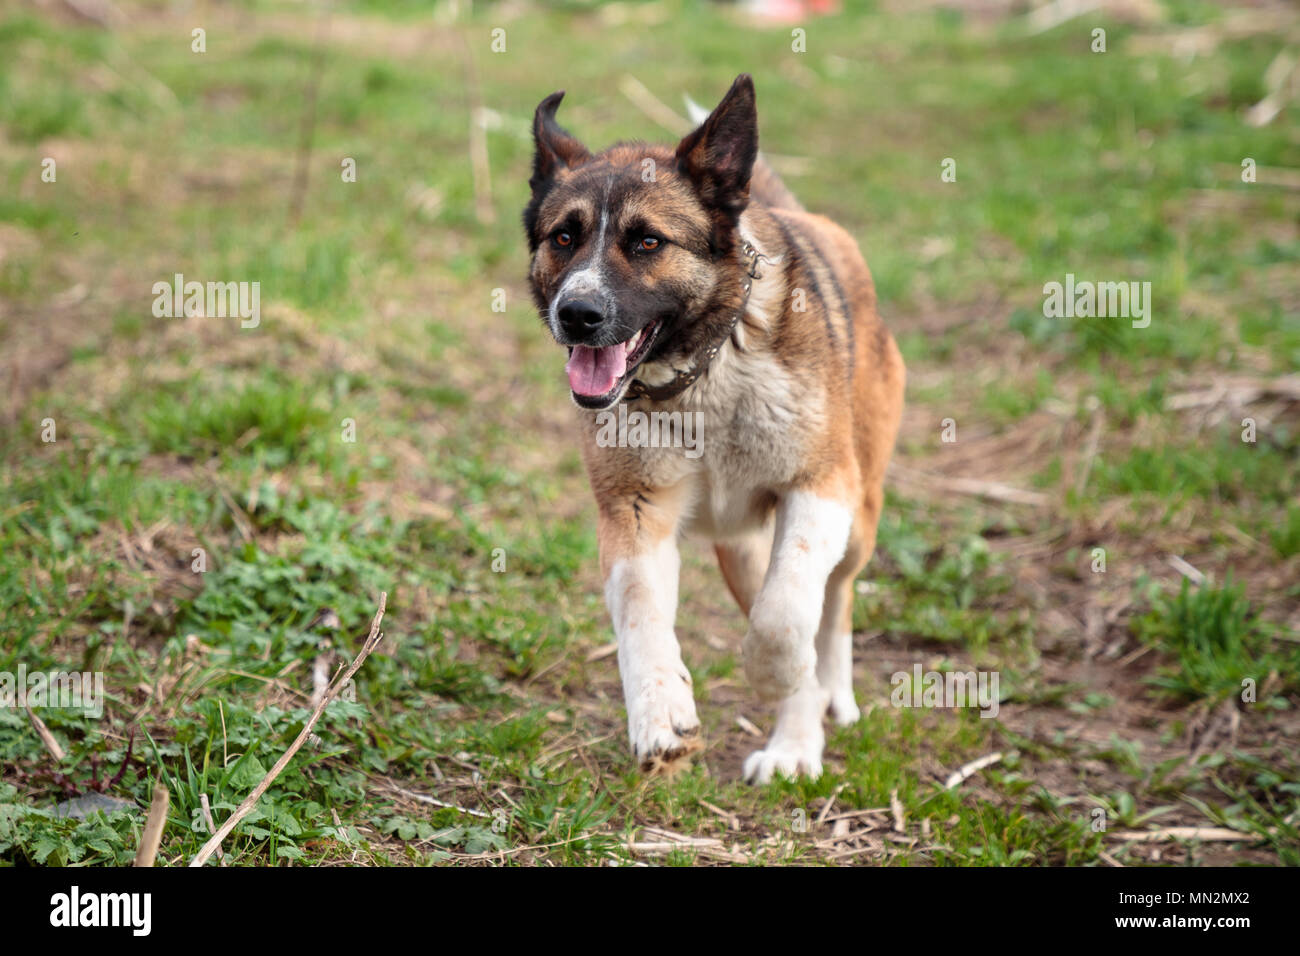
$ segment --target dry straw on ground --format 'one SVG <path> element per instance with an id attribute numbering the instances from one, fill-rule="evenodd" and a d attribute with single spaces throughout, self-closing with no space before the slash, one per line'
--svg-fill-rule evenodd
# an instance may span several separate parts
<path id="1" fill-rule="evenodd" d="M 260 798 L 310 736 L 314 727 L 327 708 L 369 655 L 378 645 L 383 637 L 380 627 L 386 608 L 387 592 L 381 592 L 377 611 L 372 622 L 369 634 L 359 653 L 348 668 L 337 676 L 317 704 L 312 714 L 293 743 L 252 791 L 226 820 L 220 828 L 204 845 L 190 863 L 190 867 L 201 867 L 216 852 L 225 838 L 252 809 Z"/>

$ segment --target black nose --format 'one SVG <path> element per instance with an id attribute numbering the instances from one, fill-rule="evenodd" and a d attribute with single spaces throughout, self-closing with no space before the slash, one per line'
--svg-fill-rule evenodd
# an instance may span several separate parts
<path id="1" fill-rule="evenodd" d="M 587 335 L 602 323 L 604 316 L 598 304 L 592 300 L 579 298 L 566 301 L 558 310 L 558 316 L 561 327 L 569 336 L 582 337 Z"/>

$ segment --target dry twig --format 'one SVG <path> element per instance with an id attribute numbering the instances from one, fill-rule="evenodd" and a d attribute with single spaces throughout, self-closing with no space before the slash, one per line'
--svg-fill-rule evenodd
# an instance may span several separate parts
<path id="1" fill-rule="evenodd" d="M 897 789 L 895 789 L 891 792 L 890 799 L 890 806 L 893 823 L 893 831 L 900 834 L 906 834 L 904 808 L 901 802 L 898 798 Z"/>
<path id="2" fill-rule="evenodd" d="M 1152 842 L 1168 840 L 1193 840 L 1227 842 L 1232 841 L 1249 841 L 1257 838 L 1247 833 L 1220 827 L 1203 827 L 1186 826 L 1164 828 L 1148 831 L 1121 831 L 1111 834 L 1112 838 L 1133 842 Z"/>
<path id="3" fill-rule="evenodd" d="M 683 136 L 692 130 L 693 126 L 655 96 L 641 81 L 631 74 L 625 74 L 617 81 L 621 93 L 648 117 L 674 135 Z"/>
<path id="4" fill-rule="evenodd" d="M 460 806 L 452 803 L 446 802 L 425 794 L 405 789 L 390 783 L 390 791 L 411 800 L 445 809 L 452 809 L 467 815 L 483 818 L 491 818 L 490 813 Z"/>
<path id="5" fill-rule="evenodd" d="M 207 793 L 200 793 L 200 803 L 203 816 L 207 830 L 210 835 L 216 832 L 216 826 L 211 812 L 209 799 Z M 219 846 L 215 852 L 222 867 L 226 865 L 223 851 Z"/>
<path id="6" fill-rule="evenodd" d="M 166 822 L 169 803 L 169 791 L 160 783 L 155 785 L 149 813 L 134 863 L 134 867 L 153 867 Z"/>
<path id="7" fill-rule="evenodd" d="M 977 772 L 1002 760 L 1004 756 L 1000 751 L 980 758 L 965 765 L 948 777 L 945 781 L 944 786 L 946 790 L 952 790 Z"/>
<path id="8" fill-rule="evenodd" d="M 192 868 L 202 866 L 212 855 L 237 824 L 250 812 L 264 793 L 310 736 L 314 727 L 328 706 L 382 639 L 380 627 L 386 608 L 387 592 L 381 592 L 377 611 L 372 623 L 370 632 L 359 653 L 348 668 L 336 677 L 293 743 L 239 806 L 226 820 L 218 831 L 204 845 L 189 864 Z"/>
<path id="9" fill-rule="evenodd" d="M 955 492 L 998 502 L 1041 507 L 1047 506 L 1051 500 L 1047 494 L 1017 488 L 1000 482 L 961 477 L 950 477 L 933 474 L 904 466 L 895 461 L 888 466 L 889 473 L 902 484 L 916 483 L 934 490 Z"/>
<path id="10" fill-rule="evenodd" d="M 29 706 L 25 708 L 34 728 L 56 763 L 61 762 L 66 754 L 40 717 Z"/>

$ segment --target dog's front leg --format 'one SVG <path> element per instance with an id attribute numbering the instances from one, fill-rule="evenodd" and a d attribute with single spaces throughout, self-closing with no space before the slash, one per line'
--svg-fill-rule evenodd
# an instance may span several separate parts
<path id="1" fill-rule="evenodd" d="M 684 664 L 674 629 L 680 560 L 677 545 L 677 516 L 668 514 L 643 495 L 634 503 L 601 507 L 599 536 L 606 599 L 617 638 L 619 668 L 624 690 L 632 752 L 644 772 L 671 770 L 701 746 L 691 676 Z"/>
<path id="2" fill-rule="evenodd" d="M 838 501 L 807 491 L 797 491 L 784 495 L 777 508 L 775 537 L 770 565 L 750 615 L 750 627 L 743 646 L 745 670 L 751 684 L 764 700 L 779 701 L 775 731 L 766 748 L 751 754 L 744 764 L 745 779 L 764 784 L 776 773 L 819 775 L 824 741 L 822 718 L 829 700 L 828 691 L 820 685 L 816 673 L 816 633 L 819 626 L 827 578 L 845 553 L 852 520 L 852 510 Z"/>

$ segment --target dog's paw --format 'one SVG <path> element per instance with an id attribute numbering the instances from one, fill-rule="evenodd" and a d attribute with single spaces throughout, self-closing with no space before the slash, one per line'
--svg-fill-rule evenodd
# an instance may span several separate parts
<path id="1" fill-rule="evenodd" d="M 766 785 L 777 775 L 792 779 L 801 774 L 815 780 L 822 773 L 821 748 L 810 743 L 801 745 L 788 742 L 782 743 L 772 742 L 766 749 L 751 753 L 744 763 L 743 772 L 746 782 L 757 785 Z"/>
<path id="2" fill-rule="evenodd" d="M 752 624 L 743 642 L 742 651 L 745 672 L 750 684 L 761 699 L 768 702 L 784 700 L 796 691 L 812 673 L 816 663 L 815 651 L 810 640 L 803 640 L 795 626 L 765 621 Z"/>
<path id="3" fill-rule="evenodd" d="M 693 755 L 704 747 L 697 727 L 680 736 L 675 744 L 660 752 L 654 753 L 640 761 L 639 765 L 642 772 L 648 776 L 660 776 L 673 777 L 690 766 Z"/>
<path id="4" fill-rule="evenodd" d="M 699 720 L 696 713 L 690 676 L 684 669 L 680 672 L 665 670 L 651 672 L 637 683 L 627 702 L 629 731 L 633 754 L 641 770 L 649 775 L 672 774 L 689 765 L 691 756 L 702 749 Z"/>
<path id="5" fill-rule="evenodd" d="M 847 726 L 857 723 L 861 717 L 861 713 L 856 703 L 852 689 L 832 693 L 828 707 L 828 712 L 832 720 L 840 726 Z"/>

